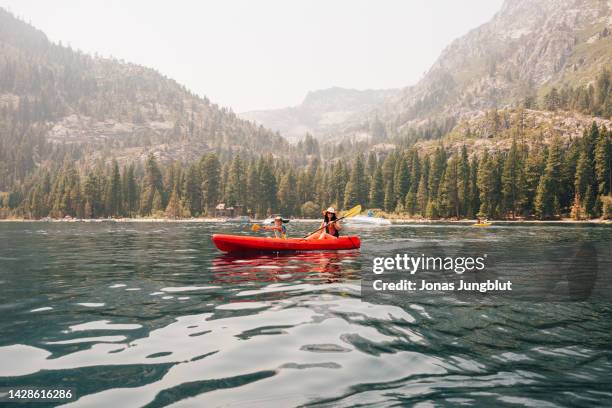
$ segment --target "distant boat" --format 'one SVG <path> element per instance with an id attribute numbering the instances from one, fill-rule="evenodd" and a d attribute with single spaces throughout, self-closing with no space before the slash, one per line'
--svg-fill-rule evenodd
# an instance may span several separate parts
<path id="1" fill-rule="evenodd" d="M 390 220 L 379 217 L 369 216 L 356 216 L 346 219 L 346 223 L 350 225 L 362 225 L 383 226 L 390 225 L 392 224 Z"/>
<path id="2" fill-rule="evenodd" d="M 490 222 L 479 222 L 481 223 L 477 223 L 470 225 L 473 227 L 488 227 L 492 225 L 492 223 Z"/>

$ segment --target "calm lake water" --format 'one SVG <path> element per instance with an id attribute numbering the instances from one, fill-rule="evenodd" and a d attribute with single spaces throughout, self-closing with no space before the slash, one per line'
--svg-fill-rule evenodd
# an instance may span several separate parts
<path id="1" fill-rule="evenodd" d="M 431 300 L 397 305 L 373 304 L 361 300 L 360 276 L 371 268 L 374 256 L 390 256 L 415 242 L 492 242 L 510 252 L 516 239 L 528 240 L 536 252 L 558 242 L 589 241 L 612 243 L 612 229 L 608 226 L 507 226 L 482 229 L 453 225 L 406 225 L 360 230 L 363 246 L 360 251 L 266 256 L 234 257 L 218 253 L 209 239 L 213 232 L 248 234 L 248 225 L 177 223 L 97 223 L 0 223 L 0 386 L 73 387 L 78 398 L 68 406 L 132 407 L 187 406 L 287 406 L 310 405 L 334 406 L 461 405 L 498 406 L 609 406 L 612 399 L 612 303 L 520 303 L 486 306 L 461 302 Z M 295 237 L 307 231 L 312 225 L 290 225 Z"/>

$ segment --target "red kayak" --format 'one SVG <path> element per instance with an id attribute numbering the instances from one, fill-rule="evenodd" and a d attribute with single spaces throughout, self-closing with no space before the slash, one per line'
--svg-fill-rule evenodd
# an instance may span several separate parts
<path id="1" fill-rule="evenodd" d="M 281 238 L 259 237 L 236 235 L 214 234 L 212 237 L 212 241 L 219 250 L 226 252 L 279 252 L 302 251 L 341 250 L 348 250 L 360 248 L 360 238 L 357 236 L 343 236 L 338 238 L 318 239 L 290 238 L 283 239 Z"/>

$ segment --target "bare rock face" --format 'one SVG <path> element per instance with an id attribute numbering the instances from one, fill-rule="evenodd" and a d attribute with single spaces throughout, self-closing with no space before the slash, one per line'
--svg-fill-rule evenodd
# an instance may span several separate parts
<path id="1" fill-rule="evenodd" d="M 401 134 L 405 128 L 417 128 L 436 120 L 457 120 L 477 118 L 494 108 L 502 109 L 519 105 L 526 97 L 537 98 L 554 86 L 569 85 L 574 86 L 590 84 L 604 67 L 612 67 L 612 1 L 590 0 L 507 0 L 492 19 L 449 44 L 423 78 L 416 85 L 399 90 L 377 91 L 359 91 L 334 88 L 310 93 L 301 105 L 285 109 L 243 113 L 242 117 L 253 120 L 277 131 L 291 139 L 303 138 L 307 132 L 319 137 L 332 138 L 371 139 L 373 143 L 381 141 L 380 134 L 367 129 L 380 119 L 391 130 Z"/>
<path id="2" fill-rule="evenodd" d="M 492 20 L 451 43 L 443 52 L 422 80 L 414 86 L 403 89 L 399 96 L 387 104 L 387 117 L 398 117 L 401 124 L 409 124 L 416 119 L 470 115 L 489 108 L 507 106 L 550 86 L 562 84 L 581 85 L 593 80 L 599 70 L 612 63 L 612 36 L 608 35 L 612 24 L 612 3 L 595 0 L 507 0 Z"/>
<path id="3" fill-rule="evenodd" d="M 246 112 L 239 115 L 245 119 L 254 121 L 266 127 L 279 132 L 289 140 L 294 141 L 304 138 L 307 133 L 317 137 L 324 137 L 343 130 L 347 127 L 360 123 L 363 119 L 363 115 L 376 110 L 392 97 L 398 94 L 399 90 L 392 89 L 386 90 L 359 90 L 334 87 L 308 93 L 301 105 L 282 109 Z"/>
<path id="4" fill-rule="evenodd" d="M 450 149 L 458 152 L 465 145 L 471 154 L 480 155 L 485 149 L 491 152 L 509 150 L 514 140 L 529 147 L 539 144 L 544 145 L 548 144 L 557 136 L 564 144 L 581 137 L 585 129 L 589 129 L 594 122 L 598 127 L 605 126 L 609 129 L 612 125 L 611 120 L 588 116 L 573 112 L 561 111 L 546 111 L 516 108 L 508 108 L 510 109 L 486 111 L 464 119 L 456 125 L 452 132 L 442 140 L 419 142 L 416 146 L 425 151 L 433 151 L 441 142 Z"/>

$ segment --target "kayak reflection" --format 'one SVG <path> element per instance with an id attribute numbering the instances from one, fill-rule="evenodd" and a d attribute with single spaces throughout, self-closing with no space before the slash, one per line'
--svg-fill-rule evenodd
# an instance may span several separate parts
<path id="1" fill-rule="evenodd" d="M 237 284 L 251 282 L 269 283 L 274 282 L 292 282 L 302 280 L 309 283 L 332 283 L 341 282 L 345 280 L 358 279 L 361 266 L 359 260 L 359 253 L 351 252 L 312 252 L 308 253 L 276 254 L 257 254 L 236 256 L 231 254 L 218 255 L 213 261 L 214 283 Z"/>

